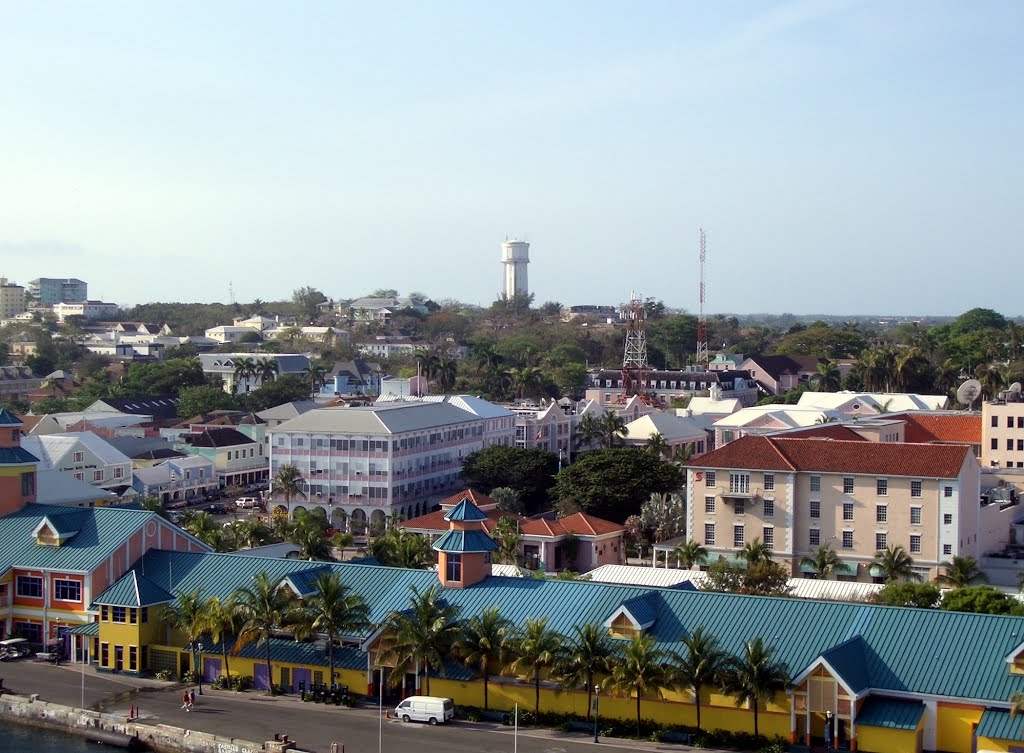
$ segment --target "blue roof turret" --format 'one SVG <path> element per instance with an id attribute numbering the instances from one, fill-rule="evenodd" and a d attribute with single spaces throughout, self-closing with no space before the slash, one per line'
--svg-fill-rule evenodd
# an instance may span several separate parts
<path id="1" fill-rule="evenodd" d="M 467 498 L 465 498 L 445 514 L 444 518 L 448 521 L 475 522 L 487 520 L 486 514 L 479 509 L 474 503 Z"/>

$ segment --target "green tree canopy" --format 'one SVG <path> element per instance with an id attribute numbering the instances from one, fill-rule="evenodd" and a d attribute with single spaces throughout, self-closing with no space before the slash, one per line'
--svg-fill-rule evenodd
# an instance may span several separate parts
<path id="1" fill-rule="evenodd" d="M 296 374 L 285 374 L 244 395 L 239 398 L 246 409 L 255 412 L 286 403 L 308 399 L 310 391 L 309 383 L 303 376 Z"/>
<path id="2" fill-rule="evenodd" d="M 587 512 L 620 523 L 631 515 L 639 514 L 643 504 L 653 493 L 662 494 L 676 491 L 682 483 L 681 473 L 675 465 L 663 461 L 645 450 L 628 448 L 611 448 L 583 453 L 576 462 L 562 469 L 556 480 L 554 491 L 561 507 L 568 504 Z"/>
<path id="3" fill-rule="evenodd" d="M 950 335 L 956 336 L 970 333 L 985 329 L 1006 330 L 1007 322 L 1004 316 L 991 309 L 978 307 L 967 311 L 955 319 L 949 326 Z"/>
<path id="4" fill-rule="evenodd" d="M 942 600 L 941 609 L 949 611 L 968 612 L 985 614 L 1014 615 L 1024 615 L 1024 606 L 1013 597 L 989 585 L 958 587 L 946 593 Z"/>
<path id="5" fill-rule="evenodd" d="M 524 504 L 531 510 L 539 509 L 546 500 L 548 490 L 553 484 L 558 465 L 558 455 L 541 449 L 494 445 L 468 455 L 463 466 L 462 476 L 468 485 L 488 493 L 495 487 L 509 487 L 518 492 Z"/>
<path id="6" fill-rule="evenodd" d="M 198 359 L 167 359 L 159 362 L 135 363 L 130 366 L 123 380 L 123 388 L 126 395 L 138 396 L 159 395 L 178 395 L 182 388 L 192 386 L 206 386 L 206 380 Z"/>
<path id="7" fill-rule="evenodd" d="M 205 414 L 217 410 L 229 410 L 238 408 L 238 401 L 218 387 L 209 385 L 186 386 L 180 390 L 177 411 L 179 417 L 184 418 Z"/>
<path id="8" fill-rule="evenodd" d="M 890 606 L 909 606 L 921 608 L 932 608 L 936 607 L 941 597 L 941 591 L 936 585 L 929 583 L 903 583 L 891 581 L 873 596 L 873 600 L 877 603 Z"/>
<path id="9" fill-rule="evenodd" d="M 831 359 L 856 357 L 866 346 L 866 339 L 859 333 L 833 329 L 826 326 L 813 326 L 786 335 L 779 340 L 773 349 L 774 353 L 780 355 L 825 357 Z"/>

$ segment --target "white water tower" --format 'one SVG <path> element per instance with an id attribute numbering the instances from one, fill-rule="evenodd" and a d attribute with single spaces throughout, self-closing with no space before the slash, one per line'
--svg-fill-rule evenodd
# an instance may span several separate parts
<path id="1" fill-rule="evenodd" d="M 514 240 L 506 240 L 502 245 L 502 262 L 504 266 L 504 293 L 506 298 L 510 299 L 516 296 L 529 296 L 527 268 L 529 261 L 529 242 Z"/>

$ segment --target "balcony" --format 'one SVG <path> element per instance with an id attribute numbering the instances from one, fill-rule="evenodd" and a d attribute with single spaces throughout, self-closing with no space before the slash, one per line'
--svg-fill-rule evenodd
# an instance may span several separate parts
<path id="1" fill-rule="evenodd" d="M 738 487 L 731 487 L 721 492 L 720 495 L 723 499 L 736 499 L 740 500 L 755 499 L 761 498 L 763 494 L 763 490 L 758 487 L 746 487 L 740 486 Z"/>

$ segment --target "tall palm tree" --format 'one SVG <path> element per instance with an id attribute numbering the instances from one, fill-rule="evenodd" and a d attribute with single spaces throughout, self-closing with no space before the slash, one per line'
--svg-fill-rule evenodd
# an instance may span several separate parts
<path id="1" fill-rule="evenodd" d="M 936 368 L 935 375 L 935 386 L 938 391 L 943 394 L 948 393 L 958 381 L 961 366 L 952 359 L 947 358 Z"/>
<path id="2" fill-rule="evenodd" d="M 230 679 L 228 642 L 228 638 L 235 635 L 238 629 L 239 619 L 235 604 L 230 597 L 223 600 L 217 597 L 213 597 L 208 600 L 206 607 L 209 629 L 213 640 L 221 644 L 224 667 L 222 677 Z"/>
<path id="3" fill-rule="evenodd" d="M 235 543 L 240 547 L 250 548 L 269 544 L 273 539 L 272 531 L 265 523 L 257 519 L 249 519 L 235 521 L 232 526 L 235 537 Z"/>
<path id="4" fill-rule="evenodd" d="M 381 536 L 376 536 L 370 544 L 369 550 L 370 554 L 386 566 L 418 569 L 422 569 L 435 564 L 434 555 L 426 538 L 419 534 L 405 530 L 400 526 L 395 525 L 387 529 Z"/>
<path id="5" fill-rule="evenodd" d="M 479 616 L 473 616 L 468 622 L 464 622 L 454 645 L 456 651 L 466 665 L 473 668 L 482 676 L 484 683 L 484 696 L 485 710 L 489 708 L 488 690 L 491 663 L 503 664 L 507 645 L 507 640 L 513 629 L 511 621 L 501 615 L 498 606 L 487 607 Z"/>
<path id="6" fill-rule="evenodd" d="M 753 565 L 762 562 L 770 561 L 773 555 L 772 550 L 763 543 L 758 537 L 746 543 L 742 549 L 737 553 L 738 557 L 746 561 L 747 565 Z"/>
<path id="7" fill-rule="evenodd" d="M 290 504 L 291 499 L 295 496 L 303 494 L 302 473 L 295 465 L 288 464 L 280 467 L 273 481 L 275 491 L 284 495 L 286 504 Z"/>
<path id="8" fill-rule="evenodd" d="M 197 646 L 199 638 L 209 630 L 208 601 L 203 597 L 201 589 L 196 589 L 186 592 L 179 589 L 175 590 L 176 601 L 165 606 L 162 613 L 162 620 L 171 628 L 185 633 L 192 655 L 192 666 L 195 671 L 201 672 L 197 662 Z"/>
<path id="9" fill-rule="evenodd" d="M 518 521 L 513 516 L 503 516 L 494 527 L 491 535 L 498 545 L 498 549 L 492 555 L 493 561 L 502 564 L 519 564 L 521 559 L 520 547 L 521 537 Z"/>
<path id="10" fill-rule="evenodd" d="M 430 694 L 430 669 L 436 669 L 444 677 L 444 660 L 458 636 L 458 607 L 449 604 L 444 600 L 441 586 L 435 585 L 421 593 L 414 585 L 406 610 L 392 612 L 386 620 L 384 638 L 387 647 L 381 653 L 382 660 L 395 662 L 394 680 L 399 681 L 411 670 L 418 674 L 422 666 L 426 679 L 426 693 Z"/>
<path id="11" fill-rule="evenodd" d="M 563 635 L 549 627 L 549 618 L 527 618 L 523 626 L 511 642 L 511 653 L 515 657 L 508 666 L 509 670 L 515 673 L 531 672 L 535 687 L 535 714 L 539 715 L 540 679 L 542 670 L 552 667 L 557 660 L 563 646 Z"/>
<path id="12" fill-rule="evenodd" d="M 624 646 L 620 655 L 613 661 L 610 677 L 607 684 L 617 692 L 636 694 L 636 733 L 640 737 L 641 717 L 641 700 L 645 692 L 659 691 L 666 686 L 669 679 L 666 669 L 664 652 L 655 648 L 655 639 L 651 634 L 638 633 L 633 635 L 629 643 Z"/>
<path id="13" fill-rule="evenodd" d="M 628 434 L 627 423 L 620 415 L 610 410 L 606 410 L 602 417 L 598 419 L 601 432 L 598 440 L 602 447 L 610 448 L 624 444 L 626 435 Z"/>
<path id="14" fill-rule="evenodd" d="M 721 684 L 727 663 L 728 655 L 720 646 L 716 638 L 708 633 L 703 626 L 699 626 L 691 633 L 682 637 L 680 641 L 686 649 L 686 654 L 672 653 L 673 666 L 670 672 L 670 685 L 682 689 L 692 690 L 695 699 L 697 728 L 701 729 L 701 695 L 703 688 L 717 686 Z"/>
<path id="15" fill-rule="evenodd" d="M 575 690 L 582 686 L 586 688 L 588 698 L 587 703 L 587 719 L 590 717 L 595 680 L 598 675 L 607 675 L 610 671 L 614 651 L 612 641 L 607 631 L 603 626 L 591 624 L 573 626 L 573 634 L 569 637 L 571 642 L 565 646 L 555 665 L 555 673 L 562 685 Z"/>
<path id="16" fill-rule="evenodd" d="M 946 570 L 935 579 L 937 583 L 955 588 L 965 587 L 977 582 L 987 582 L 988 578 L 978 567 L 977 559 L 965 556 L 954 556 L 950 562 L 941 563 Z"/>
<path id="17" fill-rule="evenodd" d="M 330 682 L 333 686 L 335 675 L 334 647 L 341 636 L 361 633 L 370 626 L 368 606 L 361 596 L 352 592 L 349 586 L 343 584 L 339 572 L 326 571 L 319 574 L 313 585 L 313 593 L 304 599 L 289 617 L 289 621 L 295 626 L 297 638 L 321 634 L 326 636 Z"/>
<path id="18" fill-rule="evenodd" d="M 436 375 L 439 391 L 443 394 L 447 394 L 454 388 L 458 375 L 458 362 L 453 358 L 445 356 L 441 356 L 438 361 Z"/>
<path id="19" fill-rule="evenodd" d="M 320 387 L 323 386 L 327 373 L 327 369 L 322 365 L 311 361 L 304 370 L 304 377 L 310 382 L 310 391 L 312 395 L 316 395 Z"/>
<path id="20" fill-rule="evenodd" d="M 258 361 L 256 368 L 261 384 L 265 384 L 277 378 L 280 368 L 278 362 L 275 358 L 265 358 Z"/>
<path id="21" fill-rule="evenodd" d="M 694 539 L 690 539 L 676 546 L 670 556 L 675 558 L 684 569 L 692 569 L 694 566 L 707 564 L 708 558 L 708 552 L 706 548 Z"/>
<path id="22" fill-rule="evenodd" d="M 538 396 L 543 385 L 543 373 L 539 368 L 531 366 L 527 366 L 520 368 L 514 368 L 510 369 L 510 378 L 517 397 L 521 398 L 534 397 Z"/>
<path id="23" fill-rule="evenodd" d="M 245 382 L 248 378 L 256 376 L 258 369 L 258 365 L 254 359 L 248 357 L 236 358 L 234 364 L 235 390 L 237 393 L 237 385 L 241 383 L 245 384 L 247 392 L 249 385 Z"/>
<path id="24" fill-rule="evenodd" d="M 995 399 L 1000 389 L 1004 386 L 1006 379 L 1004 369 L 999 364 L 993 363 L 983 367 L 979 367 L 977 377 L 982 383 L 984 391 L 988 395 L 990 399 Z"/>
<path id="25" fill-rule="evenodd" d="M 745 643 L 741 655 L 728 658 L 724 673 L 724 690 L 735 697 L 737 707 L 750 702 L 754 712 L 754 734 L 759 735 L 758 717 L 760 705 L 769 703 L 776 695 L 790 686 L 790 672 L 784 663 L 773 659 L 774 648 L 765 645 L 762 639 L 759 637 Z"/>
<path id="26" fill-rule="evenodd" d="M 887 582 L 894 582 L 900 580 L 916 580 L 917 576 L 913 569 L 913 559 L 901 545 L 889 545 L 885 551 L 880 551 L 876 553 L 873 564 L 881 570 Z"/>
<path id="27" fill-rule="evenodd" d="M 271 579 L 264 571 L 255 576 L 251 585 L 237 590 L 232 594 L 241 622 L 239 632 L 232 650 L 236 655 L 247 645 L 255 641 L 260 645 L 265 645 L 265 657 L 271 696 L 274 694 L 270 641 L 275 631 L 285 627 L 293 602 L 290 590 L 284 587 L 282 578 Z"/>
<path id="28" fill-rule="evenodd" d="M 849 567 L 841 560 L 836 552 L 827 543 L 819 546 L 812 555 L 803 557 L 800 562 L 801 566 L 813 567 L 818 579 L 826 579 L 830 574 L 837 573 L 850 574 Z"/>
<path id="29" fill-rule="evenodd" d="M 585 413 L 580 419 L 575 428 L 574 446 L 577 449 L 598 444 L 603 435 L 603 430 L 600 423 L 600 419 L 592 413 Z"/>
<path id="30" fill-rule="evenodd" d="M 197 538 L 215 549 L 220 550 L 224 542 L 221 528 L 211 514 L 201 511 L 188 516 L 183 515 L 180 521 L 182 527 Z"/>
<path id="31" fill-rule="evenodd" d="M 661 434 L 657 432 L 649 436 L 645 443 L 645 449 L 657 458 L 662 459 L 670 459 L 672 454 L 672 448 Z"/>
<path id="32" fill-rule="evenodd" d="M 838 366 L 834 361 L 827 360 L 817 365 L 815 374 L 812 375 L 810 381 L 814 384 L 817 391 L 822 392 L 835 392 L 841 387 L 841 375 Z"/>

